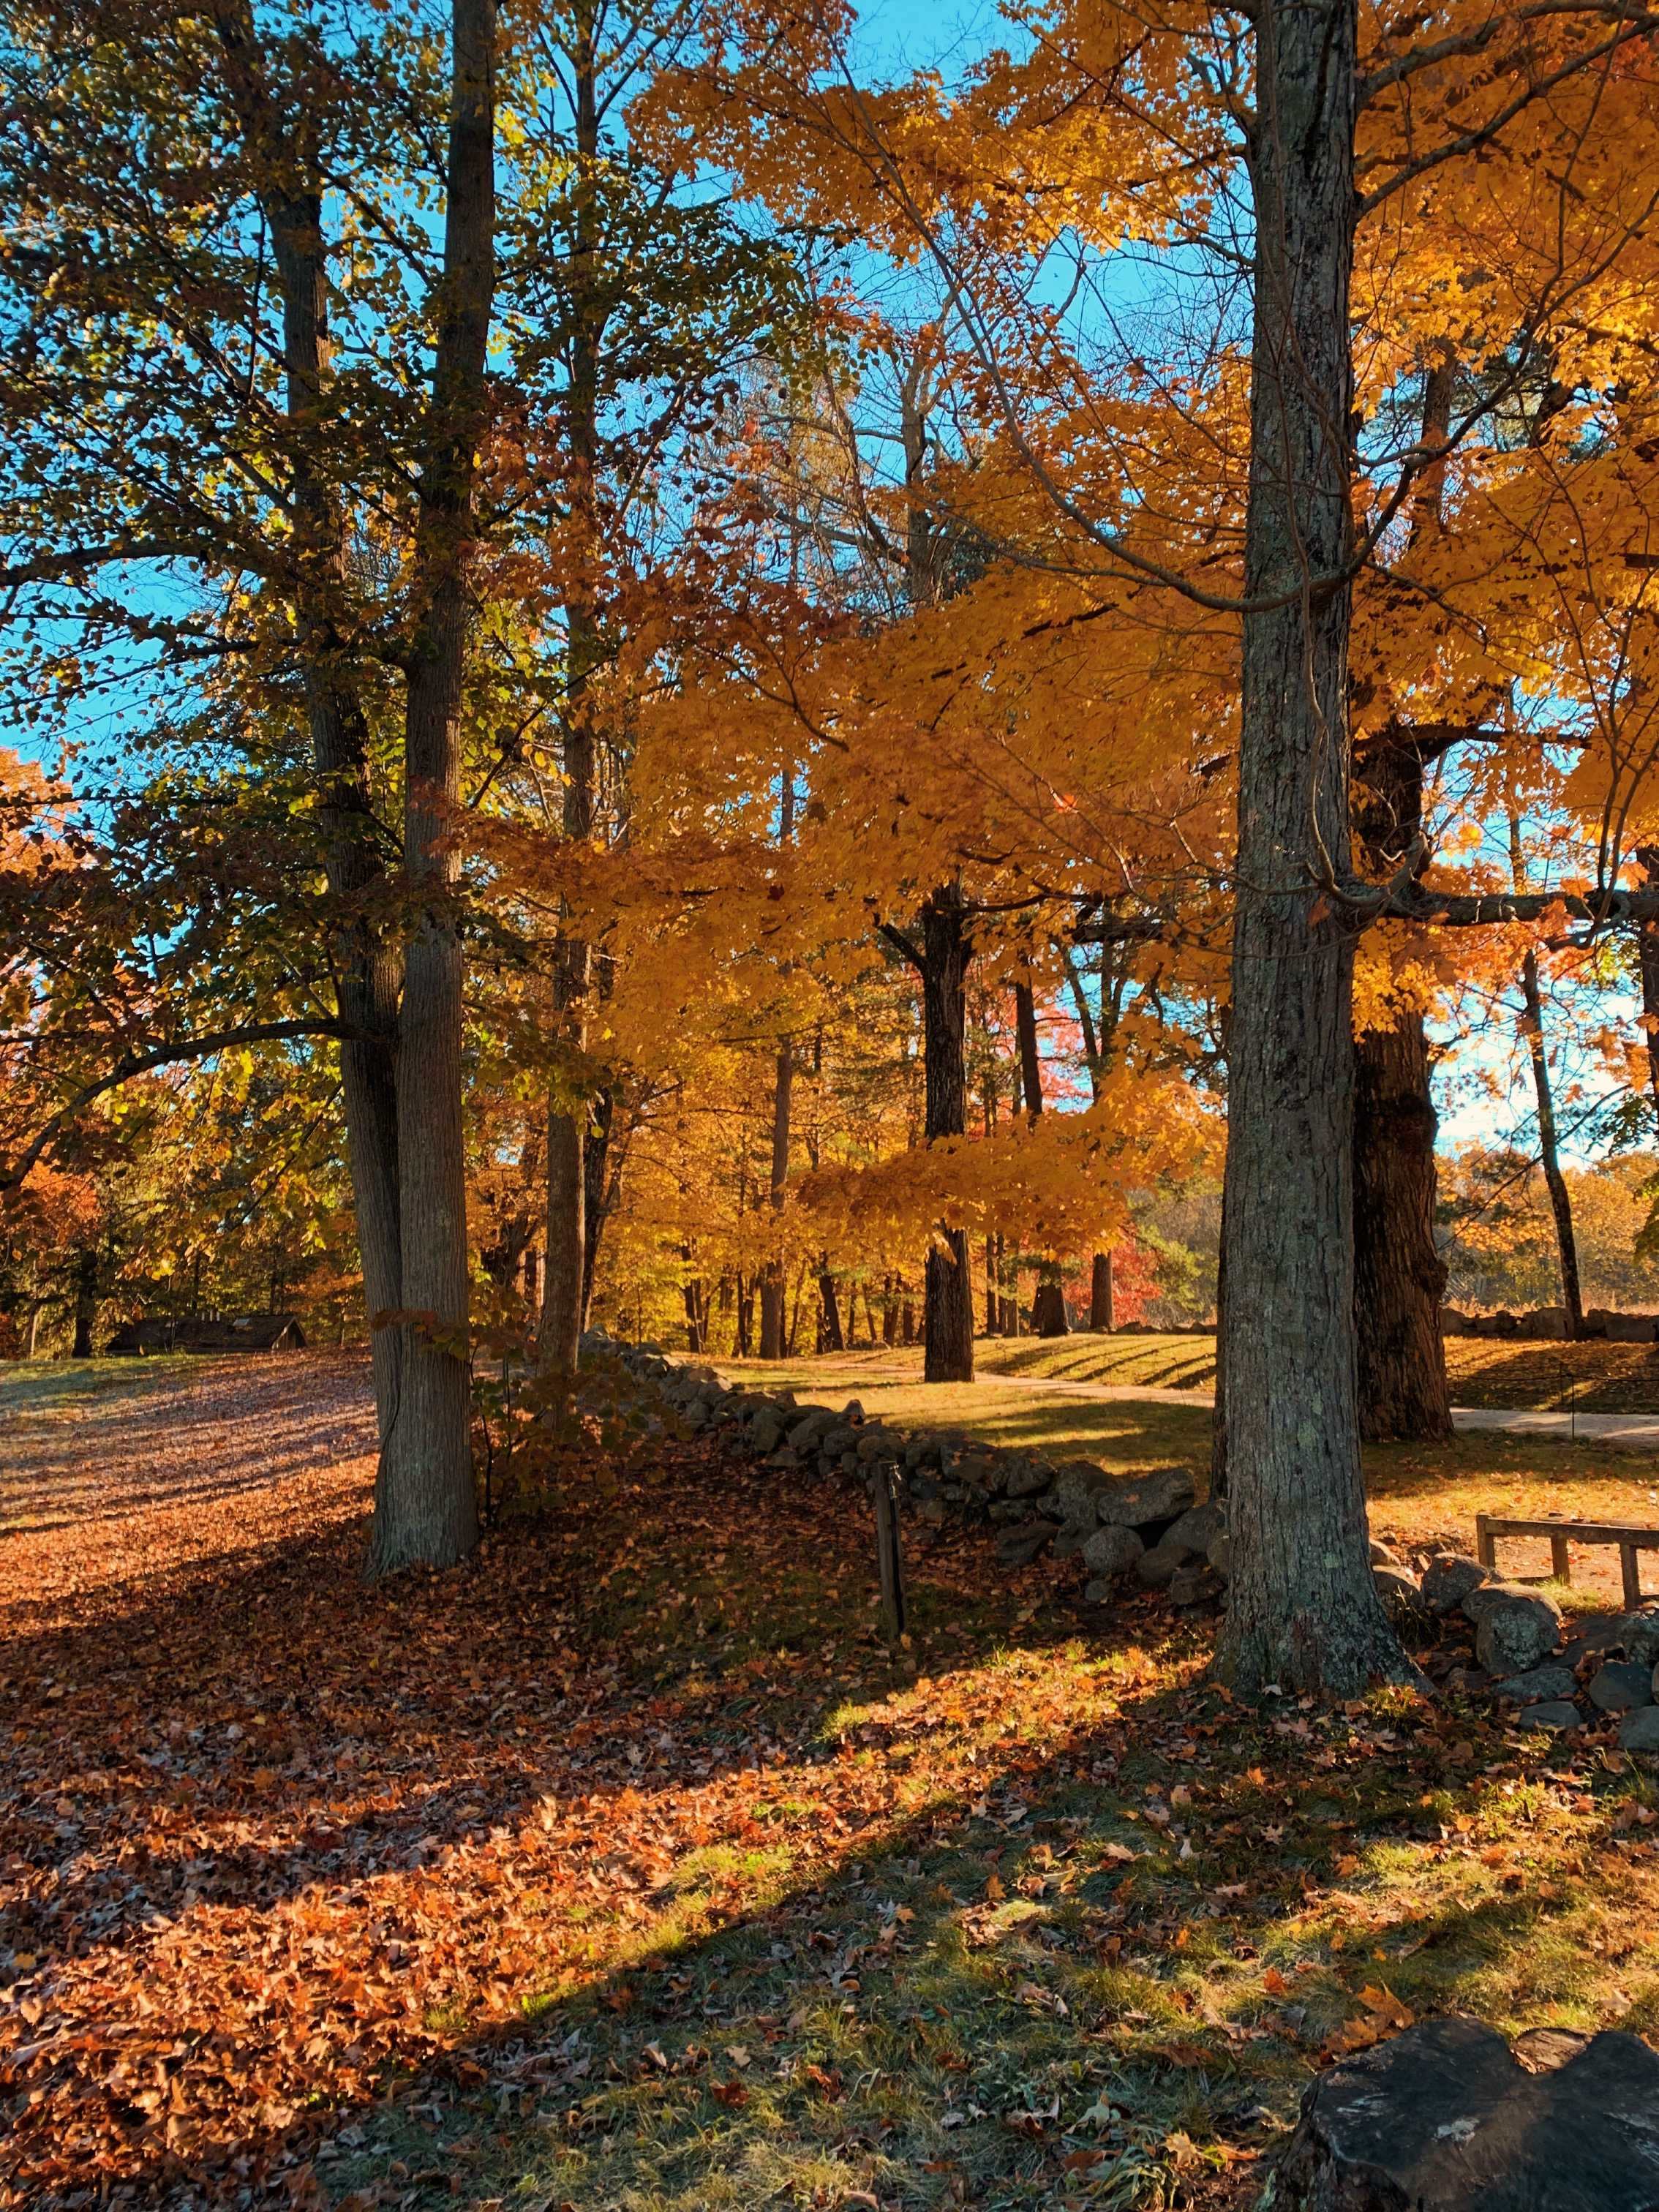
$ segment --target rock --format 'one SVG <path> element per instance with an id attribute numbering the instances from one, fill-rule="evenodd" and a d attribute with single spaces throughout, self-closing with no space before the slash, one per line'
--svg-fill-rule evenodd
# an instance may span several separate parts
<path id="1" fill-rule="evenodd" d="M 1626 1650 L 1625 1640 L 1625 1622 L 1638 1616 L 1605 1613 L 1579 1616 L 1571 1623 L 1572 1632 L 1563 1647 L 1563 1663 L 1576 1669 L 1587 1657 L 1603 1657 L 1616 1652 L 1626 1656 L 1638 1656 Z"/>
<path id="2" fill-rule="evenodd" d="M 1653 2212 L 1659 2203 L 1659 2057 L 1635 2035 L 1606 2032 L 1589 2039 L 1532 2037 L 1523 2057 L 1482 2023 L 1453 2016 L 1425 2022 L 1336 2065 L 1311 2085 L 1304 2096 L 1299 2123 L 1268 2188 L 1275 2212 Z"/>
<path id="3" fill-rule="evenodd" d="M 1049 1489 L 1055 1481 L 1055 1471 L 1051 1463 L 1041 1460 L 1020 1458 L 1009 1461 L 1005 1495 L 1012 1499 L 1034 1497 Z"/>
<path id="4" fill-rule="evenodd" d="M 1659 1703 L 1637 1709 L 1627 1715 L 1619 1726 L 1618 1741 L 1621 1748 L 1634 1753 L 1659 1753 Z"/>
<path id="5" fill-rule="evenodd" d="M 1206 1553 L 1206 1562 L 1212 1571 L 1224 1580 L 1231 1578 L 1231 1538 L 1224 1529 L 1213 1537 Z"/>
<path id="6" fill-rule="evenodd" d="M 1192 1560 L 1194 1555 L 1183 1545 L 1174 1543 L 1167 1534 L 1159 1544 L 1145 1551 L 1134 1563 L 1136 1575 L 1142 1584 L 1149 1588 L 1166 1588 L 1178 1572 Z"/>
<path id="7" fill-rule="evenodd" d="M 1222 1595 L 1224 1587 L 1220 1577 L 1206 1565 L 1200 1566 L 1194 1563 L 1180 1568 L 1168 1586 L 1170 1601 L 1178 1607 L 1190 1607 L 1217 1600 Z"/>
<path id="8" fill-rule="evenodd" d="M 1156 1469 L 1136 1478 L 1127 1489 L 1115 1485 L 1097 1497 L 1097 1517 L 1103 1524 L 1133 1528 L 1160 1522 L 1173 1523 L 1194 1506 L 1196 1487 L 1190 1470 L 1182 1466 Z"/>
<path id="9" fill-rule="evenodd" d="M 1486 1585 L 1464 1600 L 1464 1611 L 1476 1620 L 1476 1654 L 1479 1662 L 1495 1676 L 1504 1679 L 1527 1670 L 1553 1653 L 1560 1639 L 1560 1615 L 1553 1602 L 1537 1593 L 1516 1585 Z"/>
<path id="10" fill-rule="evenodd" d="M 1432 1629 L 1437 1617 L 1424 1602 L 1419 1585 L 1408 1572 L 1395 1564 L 1373 1565 L 1373 1580 L 1386 1613 L 1398 1632 L 1407 1636 L 1425 1634 Z"/>
<path id="11" fill-rule="evenodd" d="M 1518 1717 L 1517 1724 L 1522 1729 L 1553 1733 L 1566 1733 L 1583 1726 L 1583 1717 L 1575 1705 L 1566 1700 L 1547 1700 L 1523 1708 Z"/>
<path id="12" fill-rule="evenodd" d="M 1383 1566 L 1403 1571 L 1403 1564 L 1398 1555 L 1384 1543 L 1373 1538 L 1370 1542 L 1369 1550 L 1370 1563 L 1375 1566 Z M 1416 1589 L 1417 1585 L 1413 1580 L 1413 1588 Z"/>
<path id="13" fill-rule="evenodd" d="M 1055 1533 L 1053 1525 L 1046 1522 L 1029 1522 L 1008 1528 L 997 1540 L 996 1554 L 999 1564 L 1006 1568 L 1018 1568 L 1029 1564 L 1038 1557 L 1050 1544 Z"/>
<path id="14" fill-rule="evenodd" d="M 1606 1334 L 1610 1341 L 1630 1343 L 1653 1343 L 1656 1333 L 1654 1316 L 1647 1315 L 1612 1313 L 1607 1317 Z"/>
<path id="15" fill-rule="evenodd" d="M 1219 1501 L 1207 1501 L 1182 1515 L 1165 1533 L 1162 1542 L 1178 1544 L 1197 1556 L 1206 1554 L 1213 1538 L 1226 1530 L 1226 1506 Z"/>
<path id="16" fill-rule="evenodd" d="M 695 1434 L 707 1425 L 710 1419 L 709 1409 L 699 1398 L 684 1405 L 679 1415 L 683 1425 Z"/>
<path id="17" fill-rule="evenodd" d="M 1527 1334 L 1534 1340 L 1562 1340 L 1567 1338 L 1568 1318 L 1565 1307 L 1552 1307 L 1540 1310 L 1527 1317 Z"/>
<path id="18" fill-rule="evenodd" d="M 1112 1579 L 1129 1571 L 1143 1556 L 1146 1548 L 1139 1536 L 1131 1528 L 1107 1525 L 1099 1528 L 1080 1546 L 1084 1561 L 1096 1577 Z"/>
<path id="19" fill-rule="evenodd" d="M 1491 1686 L 1491 1677 L 1483 1668 L 1454 1667 L 1446 1674 L 1444 1686 L 1450 1694 L 1471 1696 L 1486 1692 Z"/>
<path id="20" fill-rule="evenodd" d="M 808 1411 L 787 1432 L 787 1442 L 799 1452 L 808 1452 L 817 1449 L 831 1427 L 836 1425 L 836 1417 L 826 1409 L 816 1408 Z"/>
<path id="21" fill-rule="evenodd" d="M 861 1423 L 865 1418 L 865 1413 L 860 1401 L 853 1399 L 847 1401 L 842 1411 L 842 1421 L 848 1423 Z"/>
<path id="22" fill-rule="evenodd" d="M 1436 1554 L 1425 1568 L 1419 1583 L 1423 1600 L 1436 1614 L 1443 1615 L 1460 1607 L 1470 1593 L 1495 1579 L 1489 1571 L 1473 1557 L 1448 1552 Z"/>
<path id="23" fill-rule="evenodd" d="M 1113 1487 L 1115 1480 L 1097 1465 L 1085 1462 L 1071 1462 L 1060 1466 L 1044 1504 L 1066 1523 L 1090 1530 L 1097 1524 L 1097 1502 L 1103 1492 Z"/>
<path id="24" fill-rule="evenodd" d="M 783 1416 L 775 1409 L 768 1408 L 753 1416 L 748 1425 L 748 1436 L 756 1450 L 763 1455 L 774 1451 L 783 1439 L 786 1432 L 786 1423 Z"/>
<path id="25" fill-rule="evenodd" d="M 1577 1680 L 1571 1668 L 1565 1664 L 1545 1664 L 1492 1685 L 1494 1695 L 1515 1704 L 1528 1705 L 1545 1700 L 1559 1701 L 1571 1698 L 1577 1689 Z"/>
<path id="26" fill-rule="evenodd" d="M 1659 1666 L 1659 1609 L 1644 1610 L 1620 1615 L 1618 1625 L 1618 1640 L 1628 1659 L 1644 1665 Z"/>
<path id="27" fill-rule="evenodd" d="M 1586 1684 L 1589 1701 L 1605 1713 L 1626 1713 L 1652 1703 L 1652 1670 L 1629 1661 L 1609 1661 L 1601 1665 Z"/>

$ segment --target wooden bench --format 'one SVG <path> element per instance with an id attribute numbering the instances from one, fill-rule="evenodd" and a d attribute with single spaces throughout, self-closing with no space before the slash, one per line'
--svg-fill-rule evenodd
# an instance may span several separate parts
<path id="1" fill-rule="evenodd" d="M 1637 1610 L 1644 1603 L 1638 1553 L 1659 1548 L 1659 1530 L 1577 1521 L 1516 1518 L 1480 1514 L 1476 1516 L 1477 1556 L 1483 1565 L 1496 1571 L 1496 1544 L 1498 1538 L 1522 1537 L 1547 1538 L 1551 1546 L 1553 1579 L 1569 1581 L 1569 1543 L 1575 1542 L 1619 1547 L 1625 1607 Z"/>

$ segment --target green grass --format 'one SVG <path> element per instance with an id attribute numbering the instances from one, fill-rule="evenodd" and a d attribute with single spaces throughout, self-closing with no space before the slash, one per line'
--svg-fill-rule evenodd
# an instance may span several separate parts
<path id="1" fill-rule="evenodd" d="M 1461 1338 L 1449 1340 L 1444 1349 L 1453 1398 L 1461 1406 L 1496 1409 L 1566 1409 L 1571 1404 L 1585 1412 L 1659 1413 L 1659 1347 L 1600 1342 L 1532 1344 Z M 1081 1334 L 1058 1340 L 980 1340 L 975 1352 L 981 1374 L 1137 1388 L 1212 1390 L 1216 1381 L 1213 1335 L 1102 1336 Z M 918 1350 L 867 1348 L 827 1358 L 779 1363 L 768 1369 L 757 1362 L 728 1363 L 734 1370 L 783 1382 L 804 1373 L 834 1377 L 896 1383 L 920 1374 Z"/>
<path id="2" fill-rule="evenodd" d="M 100 1357 L 86 1361 L 40 1359 L 0 1363 L 0 1419 L 8 1413 L 52 1413 L 75 1407 L 91 1399 L 114 1394 L 138 1395 L 162 1387 L 201 1364 L 185 1353 L 170 1353 L 142 1358 Z"/>

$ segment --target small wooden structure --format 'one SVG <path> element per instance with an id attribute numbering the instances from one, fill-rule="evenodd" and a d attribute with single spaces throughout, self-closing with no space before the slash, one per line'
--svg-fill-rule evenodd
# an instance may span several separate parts
<path id="1" fill-rule="evenodd" d="M 1521 1537 L 1547 1538 L 1551 1546 L 1553 1578 L 1565 1582 L 1570 1579 L 1569 1543 L 1572 1542 L 1619 1547 L 1626 1609 L 1635 1610 L 1643 1605 L 1638 1554 L 1642 1550 L 1659 1550 L 1659 1529 L 1548 1518 L 1531 1519 L 1491 1516 L 1481 1512 L 1476 1516 L 1477 1556 L 1483 1565 L 1496 1570 L 1496 1544 L 1498 1538 Z"/>
<path id="2" fill-rule="evenodd" d="M 167 1352 L 202 1353 L 225 1352 L 270 1352 L 305 1348 L 306 1338 L 297 1317 L 285 1314 L 262 1314 L 228 1317 L 145 1318 L 122 1325 L 109 1340 L 108 1352 L 141 1356 Z"/>

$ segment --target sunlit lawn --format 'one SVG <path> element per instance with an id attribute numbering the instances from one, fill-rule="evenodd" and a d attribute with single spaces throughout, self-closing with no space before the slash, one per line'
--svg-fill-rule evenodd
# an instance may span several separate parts
<path id="1" fill-rule="evenodd" d="M 236 2192 L 239 2160 L 276 2160 L 297 2204 L 511 2212 L 1058 2212 L 1251 2204 L 1304 2087 L 1331 2055 L 1415 2015 L 1469 2012 L 1510 2031 L 1551 2022 L 1659 2031 L 1659 1822 L 1653 1780 L 1599 1738 L 1573 1746 L 1513 1735 L 1487 1708 L 1385 1697 L 1329 1717 L 1288 1704 L 1248 1714 L 1202 1680 L 1216 1626 L 1133 1589 L 1109 1608 L 1084 1605 L 1079 1567 L 999 1570 L 987 1531 L 908 1528 L 911 1646 L 890 1656 L 875 1636 L 872 1531 L 856 1491 L 733 1462 L 709 1439 L 656 1447 L 634 1465 L 574 1469 L 549 1521 L 499 1533 L 470 1569 L 373 1592 L 358 1579 L 360 1528 L 319 1486 L 315 1529 L 271 1543 L 265 1495 L 307 1498 L 281 1456 L 262 1474 L 278 1404 L 319 1437 L 339 1422 L 340 1364 L 309 1358 L 204 1368 L 165 1432 L 210 1450 L 191 1545 L 123 1563 L 109 1538 L 129 1508 L 143 1373 L 96 1390 L 61 1529 L 45 1525 L 9 1598 L 14 1846 L 37 1853 L 73 1796 L 79 1866 L 128 1866 L 113 1890 L 54 1888 L 49 1852 L 17 1895 L 14 1943 L 51 2007 L 10 2053 L 21 2096 L 48 2099 L 0 2160 L 82 2161 L 124 2201 L 195 2203 L 196 2176 Z M 1492 1436 L 1373 1459 L 1376 1524 L 1397 1538 L 1464 1533 L 1475 1496 L 1628 1510 L 1656 1471 L 1649 1464 Z M 990 1409 L 1011 1436 L 1091 1447 L 1124 1467 L 1206 1451 L 1201 1407 L 1030 1401 L 1007 1389 Z M 41 1613 L 41 1570 L 55 1544 L 76 1568 L 75 1592 Z M 112 2089 L 117 2063 L 140 2085 L 166 2065 L 166 2112 Z"/>

